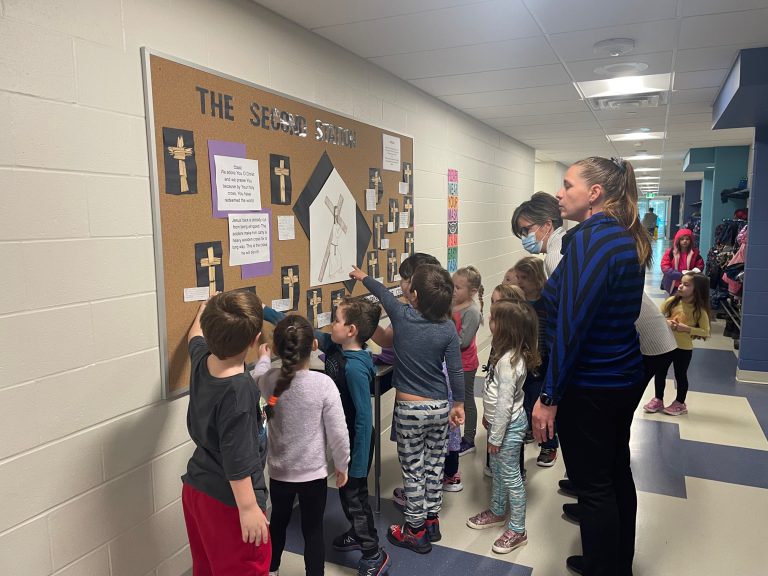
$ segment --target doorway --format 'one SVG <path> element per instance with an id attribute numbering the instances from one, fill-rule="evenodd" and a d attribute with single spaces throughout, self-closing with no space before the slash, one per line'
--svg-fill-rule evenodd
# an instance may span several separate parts
<path id="1" fill-rule="evenodd" d="M 669 238 L 669 222 L 670 206 L 671 196 L 659 196 L 651 199 L 641 197 L 638 201 L 639 216 L 641 220 L 651 206 L 658 219 L 658 239 Z"/>

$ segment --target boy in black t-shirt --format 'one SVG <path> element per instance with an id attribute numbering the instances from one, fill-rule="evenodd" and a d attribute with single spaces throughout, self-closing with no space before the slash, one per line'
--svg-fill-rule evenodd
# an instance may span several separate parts
<path id="1" fill-rule="evenodd" d="M 188 336 L 189 351 L 191 359 L 190 394 L 186 426 L 197 448 L 188 463 L 187 473 L 183 477 L 182 502 L 195 574 L 213 574 L 225 576 L 264 576 L 268 574 L 271 555 L 268 524 L 265 515 L 267 492 L 264 476 L 265 451 L 259 440 L 262 425 L 258 390 L 250 375 L 244 371 L 246 353 L 257 346 L 263 321 L 262 303 L 254 293 L 238 291 L 215 295 L 201 306 Z"/>

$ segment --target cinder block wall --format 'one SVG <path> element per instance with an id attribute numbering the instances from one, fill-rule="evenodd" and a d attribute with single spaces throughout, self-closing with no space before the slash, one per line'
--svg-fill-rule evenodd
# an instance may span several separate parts
<path id="1" fill-rule="evenodd" d="M 416 247 L 445 261 L 447 168 L 460 170 L 460 264 L 478 265 L 489 288 L 522 253 L 508 226 L 513 207 L 533 192 L 534 151 L 473 120 L 364 61 L 247 0 L 1 0 L 0 5 L 0 233 L 0 258 L 5 272 L 0 281 L 0 574 L 19 576 L 67 575 L 178 576 L 191 567 L 180 505 L 180 480 L 191 447 L 185 428 L 186 399 L 161 402 L 148 170 L 139 50 L 143 45 L 305 99 L 365 121 L 413 135 L 415 141 Z"/>

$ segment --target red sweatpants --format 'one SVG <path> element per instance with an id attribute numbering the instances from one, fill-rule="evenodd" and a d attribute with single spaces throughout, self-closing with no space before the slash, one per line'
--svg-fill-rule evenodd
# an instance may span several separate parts
<path id="1" fill-rule="evenodd" d="M 193 576 L 268 576 L 271 557 L 271 540 L 266 544 L 249 544 L 242 541 L 238 508 L 226 505 L 184 483 L 182 495 L 183 509 L 193 563 Z"/>

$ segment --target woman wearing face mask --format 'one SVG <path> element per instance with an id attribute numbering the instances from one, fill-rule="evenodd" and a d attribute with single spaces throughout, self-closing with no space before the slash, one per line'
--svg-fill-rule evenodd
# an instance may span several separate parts
<path id="1" fill-rule="evenodd" d="M 536 192 L 529 200 L 522 203 L 515 211 L 512 218 L 512 230 L 515 236 L 521 239 L 524 249 L 532 254 L 545 254 L 544 265 L 546 275 L 549 276 L 553 273 L 561 258 L 560 249 L 565 231 L 557 199 L 553 196 L 544 192 Z"/>

